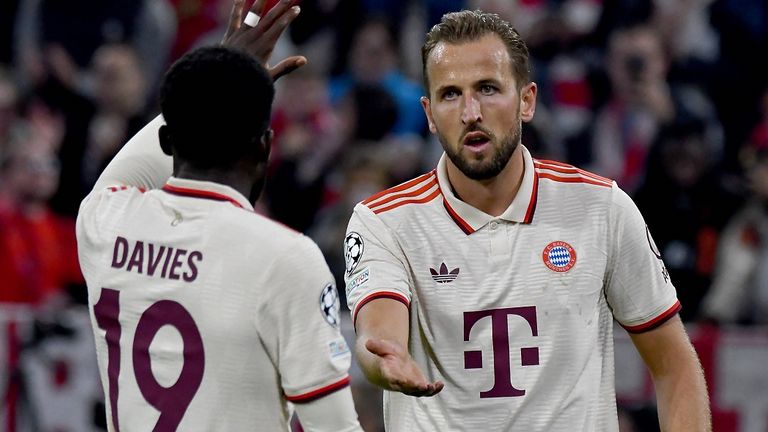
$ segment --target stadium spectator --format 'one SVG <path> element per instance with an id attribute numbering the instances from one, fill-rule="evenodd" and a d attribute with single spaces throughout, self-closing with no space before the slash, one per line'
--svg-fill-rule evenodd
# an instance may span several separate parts
<path id="1" fill-rule="evenodd" d="M 383 86 L 396 102 L 398 109 L 397 122 L 394 127 L 394 132 L 400 134 L 414 134 L 421 135 L 425 130 L 426 122 L 417 102 L 423 91 L 421 86 L 407 78 L 398 67 L 398 53 L 390 23 L 382 19 L 375 19 L 371 18 L 364 22 L 354 36 L 349 56 L 348 70 L 343 74 L 333 78 L 330 83 L 331 101 L 337 103 L 357 84 L 378 84 Z"/>

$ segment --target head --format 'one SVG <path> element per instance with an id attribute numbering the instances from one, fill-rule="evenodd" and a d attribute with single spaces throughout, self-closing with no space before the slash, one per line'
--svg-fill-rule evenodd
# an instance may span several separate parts
<path id="1" fill-rule="evenodd" d="M 608 54 L 608 71 L 614 92 L 618 97 L 630 99 L 638 97 L 638 93 L 647 88 L 647 84 L 666 80 L 668 63 L 664 45 L 659 32 L 649 25 L 641 23 L 620 28 L 614 31 L 609 38 Z"/>
<path id="2" fill-rule="evenodd" d="M 160 142 L 164 152 L 174 157 L 174 176 L 192 173 L 201 178 L 214 174 L 233 173 L 247 177 L 252 181 L 251 200 L 257 199 L 262 189 L 272 136 L 269 124 L 274 93 L 273 82 L 264 67 L 246 53 L 222 47 L 208 47 L 198 49 L 184 56 L 172 66 L 164 78 L 161 89 L 160 102 L 166 124 L 160 128 Z"/>
<path id="3" fill-rule="evenodd" d="M 357 81 L 370 84 L 379 82 L 393 69 L 397 66 L 397 49 L 392 30 L 388 22 L 381 18 L 370 18 L 358 29 L 354 37 L 349 56 L 349 63 L 352 73 Z"/>
<path id="4" fill-rule="evenodd" d="M 0 183 L 4 183 L 10 194 L 19 205 L 46 205 L 57 190 L 59 185 L 60 164 L 55 154 L 54 149 L 48 146 L 38 145 L 21 139 L 16 141 L 12 141 L 0 165 Z"/>
<path id="5" fill-rule="evenodd" d="M 140 58 L 134 48 L 125 44 L 108 44 L 100 47 L 94 54 L 92 62 L 92 68 L 94 72 L 96 97 L 100 110 L 128 117 L 135 115 L 143 109 L 146 101 L 147 83 L 142 67 Z"/>
<path id="6" fill-rule="evenodd" d="M 530 79 L 529 50 L 513 27 L 497 15 L 483 12 L 466 10 L 444 15 L 440 23 L 432 28 L 422 49 L 424 79 L 428 94 L 421 101 L 428 119 L 430 131 L 437 135 L 449 159 L 464 175 L 473 180 L 487 180 L 495 177 L 505 168 L 521 140 L 521 123 L 532 120 L 535 108 L 537 86 Z"/>

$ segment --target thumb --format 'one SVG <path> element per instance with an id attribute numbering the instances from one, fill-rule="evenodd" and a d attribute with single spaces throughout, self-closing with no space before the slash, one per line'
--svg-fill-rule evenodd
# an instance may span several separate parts
<path id="1" fill-rule="evenodd" d="M 370 339 L 366 341 L 365 346 L 368 351 L 378 356 L 382 357 L 390 355 L 398 355 L 397 351 L 395 347 L 391 342 L 383 340 L 377 339 Z"/>
<path id="2" fill-rule="evenodd" d="M 269 72 L 274 82 L 275 81 L 282 77 L 307 64 L 307 59 L 303 56 L 292 56 L 281 61 L 273 67 L 269 68 Z"/>

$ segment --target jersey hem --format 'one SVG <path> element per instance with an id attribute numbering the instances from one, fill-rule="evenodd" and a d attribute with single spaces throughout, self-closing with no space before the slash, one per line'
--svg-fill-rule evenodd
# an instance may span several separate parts
<path id="1" fill-rule="evenodd" d="M 350 377 L 347 376 L 341 380 L 331 384 L 309 392 L 292 396 L 285 395 L 285 399 L 293 403 L 305 403 L 310 402 L 328 395 L 347 387 L 350 383 Z"/>
<path id="2" fill-rule="evenodd" d="M 632 326 L 628 326 L 621 324 L 624 329 L 631 333 L 641 333 L 649 331 L 659 327 L 679 312 L 682 308 L 678 299 L 673 306 L 668 309 L 656 317 L 643 324 Z"/>

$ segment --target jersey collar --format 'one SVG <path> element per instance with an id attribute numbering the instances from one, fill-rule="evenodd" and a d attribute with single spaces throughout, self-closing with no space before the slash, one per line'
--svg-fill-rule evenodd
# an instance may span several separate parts
<path id="1" fill-rule="evenodd" d="M 254 211 L 252 204 L 241 194 L 231 187 L 221 184 L 207 181 L 203 181 L 170 177 L 166 184 L 163 186 L 162 190 L 175 195 L 229 202 L 237 207 L 245 209 L 250 211 Z"/>
<path id="2" fill-rule="evenodd" d="M 449 215 L 460 228 L 468 235 L 480 229 L 491 221 L 500 219 L 512 222 L 528 224 L 532 221 L 537 201 L 538 189 L 538 177 L 535 171 L 532 157 L 527 149 L 521 145 L 524 161 L 524 174 L 519 191 L 508 208 L 498 217 L 494 217 L 460 200 L 456 197 L 448 180 L 446 164 L 447 156 L 443 154 L 436 169 L 438 182 L 443 198 L 444 205 Z"/>

